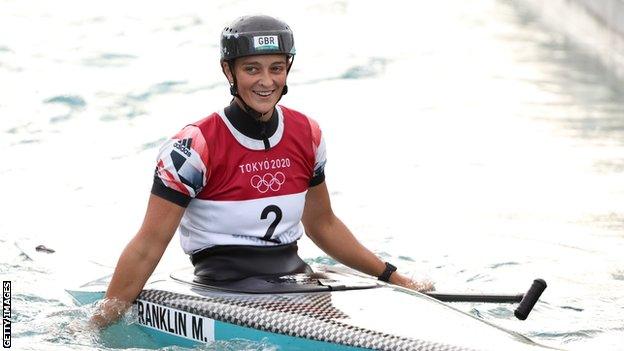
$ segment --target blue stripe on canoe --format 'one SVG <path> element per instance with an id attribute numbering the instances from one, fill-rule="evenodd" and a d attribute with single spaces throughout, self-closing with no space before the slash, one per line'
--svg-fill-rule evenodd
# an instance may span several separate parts
<path id="1" fill-rule="evenodd" d="M 319 351 L 363 351 L 368 349 L 354 347 L 313 340 L 272 333 L 222 322 L 215 321 L 215 339 L 218 341 L 247 340 L 257 342 L 268 343 L 276 345 L 285 350 L 300 351 L 318 350 Z M 178 336 L 142 326 L 139 327 L 154 340 L 158 345 L 163 346 L 175 345 L 192 348 L 202 344 L 200 342 Z"/>
<path id="2" fill-rule="evenodd" d="M 239 326 L 218 321 L 215 321 L 215 339 L 220 340 L 245 339 L 255 341 L 268 342 L 272 344 L 278 345 L 280 349 L 296 351 L 312 350 L 325 351 L 362 351 L 366 349 L 343 345 L 308 339 L 295 337 L 279 334 L 262 331 L 251 328 Z"/>

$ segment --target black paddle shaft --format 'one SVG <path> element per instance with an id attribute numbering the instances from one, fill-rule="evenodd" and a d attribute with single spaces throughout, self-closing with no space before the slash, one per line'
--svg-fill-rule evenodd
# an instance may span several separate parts
<path id="1" fill-rule="evenodd" d="M 495 295 L 473 294 L 457 294 L 433 292 L 427 292 L 425 294 L 440 301 L 447 302 L 468 302 L 491 303 L 519 303 L 519 305 L 514 312 L 514 314 L 518 319 L 522 320 L 526 319 L 541 295 L 547 286 L 546 282 L 542 279 L 536 279 L 526 294 L 508 295 Z"/>
<path id="2" fill-rule="evenodd" d="M 436 299 L 440 301 L 447 302 L 469 302 L 492 303 L 517 303 L 521 301 L 524 296 L 523 294 L 513 295 L 495 295 L 473 294 L 452 294 L 446 293 L 426 292 L 427 295 Z"/>

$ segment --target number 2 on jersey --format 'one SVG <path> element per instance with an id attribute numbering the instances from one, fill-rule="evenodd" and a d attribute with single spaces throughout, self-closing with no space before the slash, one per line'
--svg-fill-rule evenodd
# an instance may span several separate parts
<path id="1" fill-rule="evenodd" d="M 280 243 L 280 241 L 276 239 L 271 239 L 277 226 L 282 218 L 282 211 L 278 206 L 274 205 L 268 205 L 262 212 L 260 218 L 263 220 L 267 218 L 268 214 L 272 212 L 275 213 L 275 218 L 268 228 L 266 233 L 262 239 L 265 240 L 276 243 Z"/>

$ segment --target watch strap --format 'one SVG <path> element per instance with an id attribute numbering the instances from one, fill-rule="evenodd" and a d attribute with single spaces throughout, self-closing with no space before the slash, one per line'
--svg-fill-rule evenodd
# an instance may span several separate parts
<path id="1" fill-rule="evenodd" d="M 381 275 L 379 277 L 378 275 L 378 280 L 386 282 L 389 282 L 390 276 L 398 269 L 395 266 L 387 262 L 385 262 L 385 269 Z"/>

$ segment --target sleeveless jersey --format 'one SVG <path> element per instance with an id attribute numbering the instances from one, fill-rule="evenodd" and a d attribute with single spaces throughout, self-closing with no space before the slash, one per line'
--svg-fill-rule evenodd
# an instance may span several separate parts
<path id="1" fill-rule="evenodd" d="M 304 232 L 301 222 L 307 189 L 323 181 L 326 158 L 324 141 L 318 123 L 300 113 L 282 106 L 276 106 L 278 122 L 277 129 L 268 140 L 270 146 L 267 150 L 264 141 L 248 137 L 236 129 L 227 118 L 223 110 L 183 129 L 162 146 L 159 154 L 152 193 L 187 208 L 179 226 L 182 249 L 188 254 L 217 245 L 246 245 L 267 246 L 291 243 L 299 239 Z"/>

